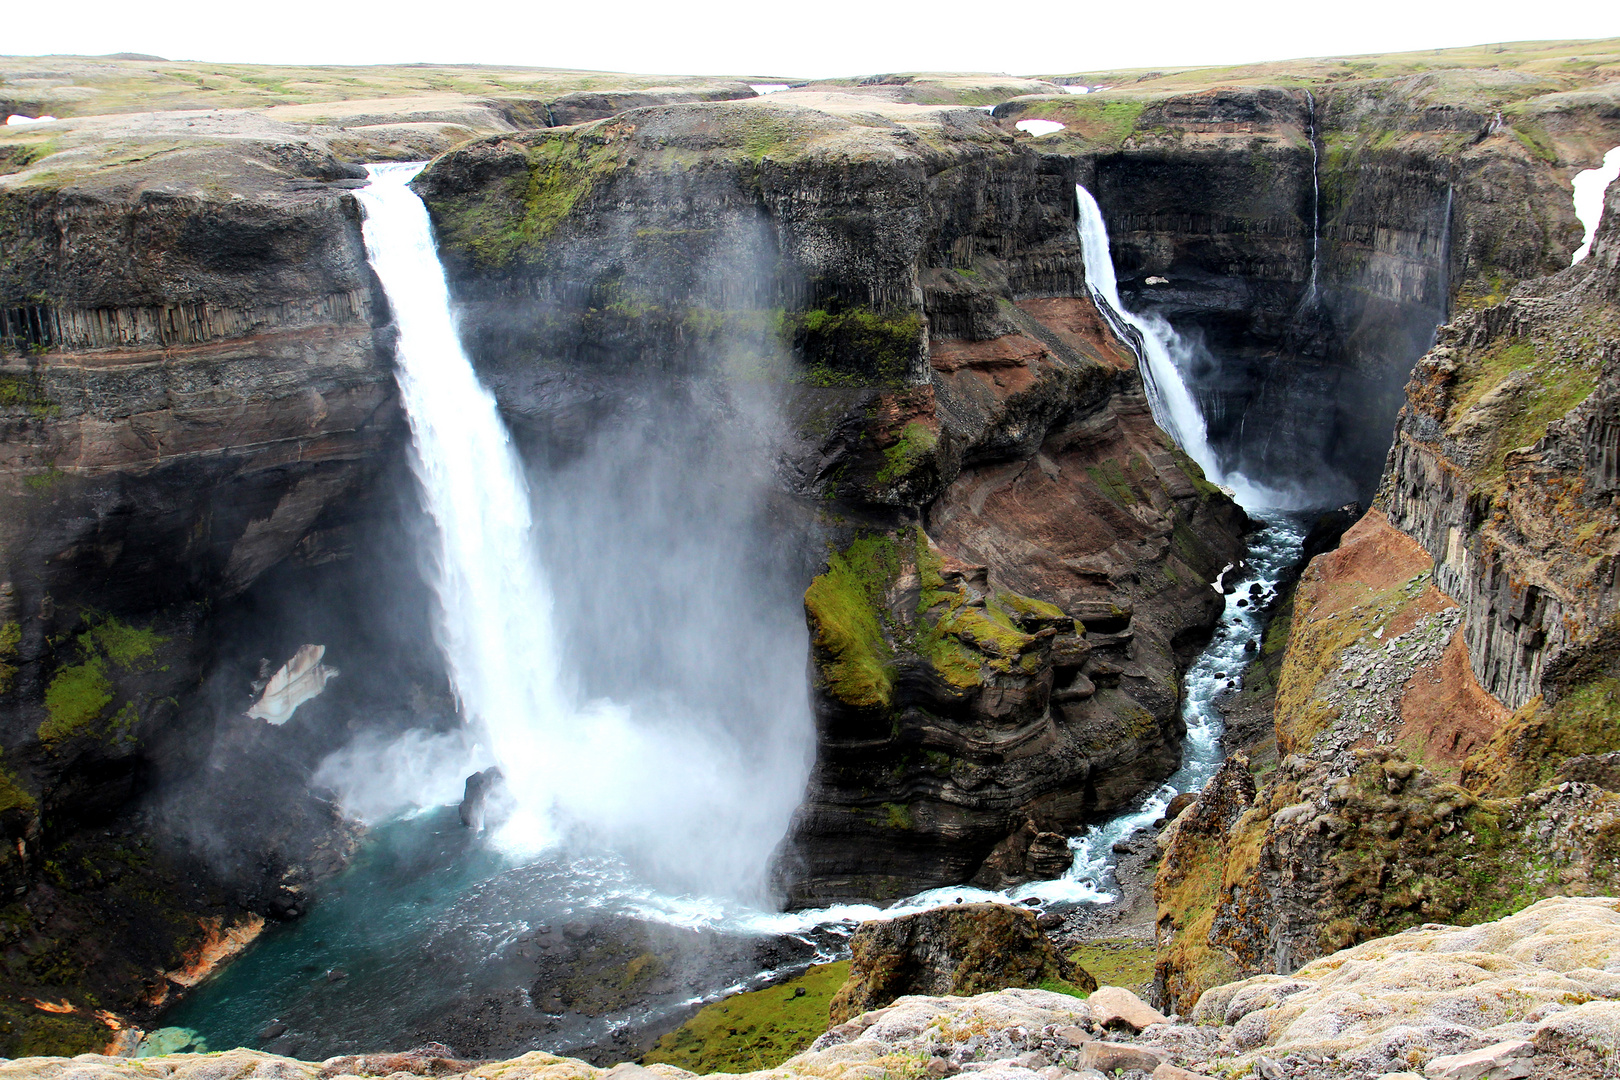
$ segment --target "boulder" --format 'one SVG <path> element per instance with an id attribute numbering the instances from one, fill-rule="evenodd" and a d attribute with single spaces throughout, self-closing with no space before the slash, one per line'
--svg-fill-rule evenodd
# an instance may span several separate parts
<path id="1" fill-rule="evenodd" d="M 896 918 L 863 923 L 852 936 L 852 974 L 831 1001 L 830 1018 L 835 1025 L 909 995 L 967 996 L 1008 987 L 1035 988 L 1048 981 L 1062 981 L 1092 991 L 1097 982 L 1082 969 L 1070 964 L 1039 930 L 1033 910 L 1005 904 L 979 903 L 945 906 Z"/>
<path id="2" fill-rule="evenodd" d="M 1105 1028 L 1122 1028 L 1136 1033 L 1153 1024 L 1168 1023 L 1168 1018 L 1151 1007 L 1130 991 L 1120 987 L 1106 986 L 1094 991 L 1087 1000 L 1097 1024 Z"/>
<path id="3" fill-rule="evenodd" d="M 1536 1050 L 1560 1052 L 1572 1056 L 1608 1059 L 1620 1053 L 1620 1001 L 1592 1001 L 1552 1015 L 1538 1022 L 1533 1037 Z"/>
<path id="4" fill-rule="evenodd" d="M 1160 1053 L 1147 1047 L 1109 1042 L 1096 1041 L 1087 1044 L 1081 1049 L 1080 1060 L 1081 1067 L 1094 1069 L 1107 1075 L 1112 1075 L 1115 1070 L 1129 1070 L 1136 1069 L 1152 1073 L 1164 1062 Z"/>
<path id="5" fill-rule="evenodd" d="M 1534 1053 L 1535 1047 L 1530 1041 L 1521 1039 L 1501 1042 L 1473 1051 L 1434 1058 L 1425 1068 L 1424 1075 L 1431 1080 L 1513 1080 L 1529 1076 L 1531 1071 L 1529 1059 Z"/>

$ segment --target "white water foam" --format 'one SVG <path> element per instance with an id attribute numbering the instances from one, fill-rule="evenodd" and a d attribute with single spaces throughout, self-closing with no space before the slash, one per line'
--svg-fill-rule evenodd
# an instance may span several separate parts
<path id="1" fill-rule="evenodd" d="M 1610 184 L 1620 177 L 1620 147 L 1615 147 L 1607 152 L 1600 167 L 1577 173 L 1572 180 L 1575 211 L 1585 228 L 1583 242 L 1573 255 L 1571 266 L 1581 261 L 1589 254 L 1603 212 L 1605 195 Z"/>

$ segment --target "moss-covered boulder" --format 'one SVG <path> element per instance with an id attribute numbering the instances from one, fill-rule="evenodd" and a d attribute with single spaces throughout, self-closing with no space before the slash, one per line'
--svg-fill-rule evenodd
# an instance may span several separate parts
<path id="1" fill-rule="evenodd" d="M 863 923 L 853 936 L 851 974 L 832 1000 L 829 1017 L 836 1024 L 910 994 L 968 996 L 1006 988 L 1038 988 L 1073 993 L 1096 990 L 1096 979 L 1064 957 L 1038 929 L 1034 911 L 1006 904 L 976 903 L 940 907 L 893 919 Z"/>

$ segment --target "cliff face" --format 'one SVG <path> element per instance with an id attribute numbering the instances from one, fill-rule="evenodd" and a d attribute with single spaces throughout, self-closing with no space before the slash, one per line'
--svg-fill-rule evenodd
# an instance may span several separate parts
<path id="1" fill-rule="evenodd" d="M 400 480 L 401 429 L 388 355 L 373 331 L 388 318 L 374 296 L 352 199 L 335 183 L 359 172 L 309 145 L 197 140 L 152 159 L 25 169 L 0 176 L 0 778 L 5 836 L 0 878 L 16 901 L 0 930 L 13 986 L 82 1008 L 59 1016 L 7 1005 L 5 1045 L 100 1046 L 111 1034 L 83 1003 L 90 995 L 117 1013 L 156 1006 L 173 992 L 164 971 L 190 985 L 183 969 L 238 949 L 265 920 L 299 912 L 309 880 L 340 868 L 353 841 L 333 807 L 307 793 L 308 768 L 350 736 L 342 709 L 323 701 L 307 707 L 298 735 L 244 717 L 260 657 L 279 667 L 308 636 L 331 645 L 356 680 L 333 697 L 401 696 L 367 676 L 368 634 L 341 630 L 383 594 L 424 599 L 406 575 L 338 569 L 356 552 L 367 564 L 398 540 L 398 508 L 387 494 Z M 393 647 L 419 685 L 435 688 L 435 660 L 407 640 L 426 631 L 424 617 L 405 617 Z"/>
<path id="2" fill-rule="evenodd" d="M 1615 320 L 1620 192 L 1612 193 L 1592 256 L 1578 266 L 1521 285 L 1510 297 L 1454 319 L 1413 373 L 1376 509 L 1347 533 L 1339 550 L 1314 559 L 1301 582 L 1275 706 L 1279 765 L 1250 778 L 1249 762 L 1234 761 L 1168 837 L 1160 879 L 1160 991 L 1184 1012 L 1204 988 L 1232 973 L 1281 972 L 1365 936 L 1424 922 L 1472 923 L 1556 892 L 1604 893 L 1616 888 L 1613 837 L 1620 727 L 1614 574 L 1617 549 L 1615 400 L 1620 361 Z"/>
<path id="3" fill-rule="evenodd" d="M 827 110 L 760 104 L 644 109 L 570 132 L 485 141 L 440 159 L 423 179 L 462 307 L 464 333 L 516 422 L 552 447 L 605 408 L 603 389 L 652 367 L 692 380 L 723 378 L 740 355 L 765 369 L 789 426 L 777 448 L 780 481 L 795 497 L 815 580 L 805 598 L 814 640 L 818 752 L 809 790 L 782 855 L 782 883 L 793 904 L 896 895 L 973 878 L 995 886 L 1037 875 L 1063 856 L 1060 833 L 1110 812 L 1179 764 L 1178 681 L 1185 650 L 1219 614 L 1207 581 L 1239 553 L 1243 515 L 1153 428 L 1131 357 L 1086 299 L 1072 207 L 1076 163 L 1029 152 L 977 113 L 904 110 L 883 127 Z"/>
<path id="4" fill-rule="evenodd" d="M 1216 447 L 1229 468 L 1306 487 L 1321 502 L 1371 499 L 1408 373 L 1457 295 L 1499 296 L 1514 282 L 1565 266 L 1581 235 L 1566 192 L 1571 166 L 1620 140 L 1620 108 L 1610 91 L 1552 92 L 1553 84 L 1507 76 L 1468 80 L 1451 74 L 1324 82 L 1309 90 L 1234 85 L 1183 94 L 1117 87 L 1107 100 L 1027 97 L 996 107 L 1000 118 L 1043 117 L 1070 125 L 1041 143 L 1095 161 L 1086 181 L 1107 217 L 1123 297 L 1134 309 L 1160 312 L 1195 341 L 1188 367 Z"/>

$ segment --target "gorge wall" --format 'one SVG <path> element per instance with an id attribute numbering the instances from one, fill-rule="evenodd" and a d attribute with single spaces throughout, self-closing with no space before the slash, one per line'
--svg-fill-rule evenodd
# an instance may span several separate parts
<path id="1" fill-rule="evenodd" d="M 1558 151 L 1583 153 L 1620 130 L 1613 99 L 1539 99 L 1506 118 L 1442 75 L 1322 85 L 1312 91 L 1232 87 L 1097 106 L 1086 100 L 1023 98 L 998 107 L 997 116 L 1049 118 L 1071 125 L 1053 140 L 1086 141 L 1096 156 L 1090 186 L 1107 216 L 1122 296 L 1135 310 L 1157 312 L 1177 326 L 1195 347 L 1186 364 L 1223 465 L 1262 478 L 1290 477 L 1321 505 L 1354 497 L 1366 504 L 1375 489 L 1407 372 L 1450 312 L 1453 297 L 1500 294 L 1507 284 L 1564 266 L 1580 236 Z"/>
<path id="2" fill-rule="evenodd" d="M 1346 535 L 1340 549 L 1315 559 L 1302 579 L 1276 697 L 1277 763 L 1233 758 L 1194 808 L 1171 829 L 1157 885 L 1160 908 L 1159 990 L 1169 1005 L 1186 1011 L 1204 989 L 1233 972 L 1283 974 L 1346 943 L 1424 922 L 1474 923 L 1555 892 L 1608 893 L 1615 888 L 1617 666 L 1615 564 L 1617 555 L 1615 386 L 1620 374 L 1615 318 L 1620 192 L 1611 190 L 1592 255 L 1579 265 L 1520 285 L 1508 295 L 1449 322 L 1412 374 L 1376 507 Z"/>

